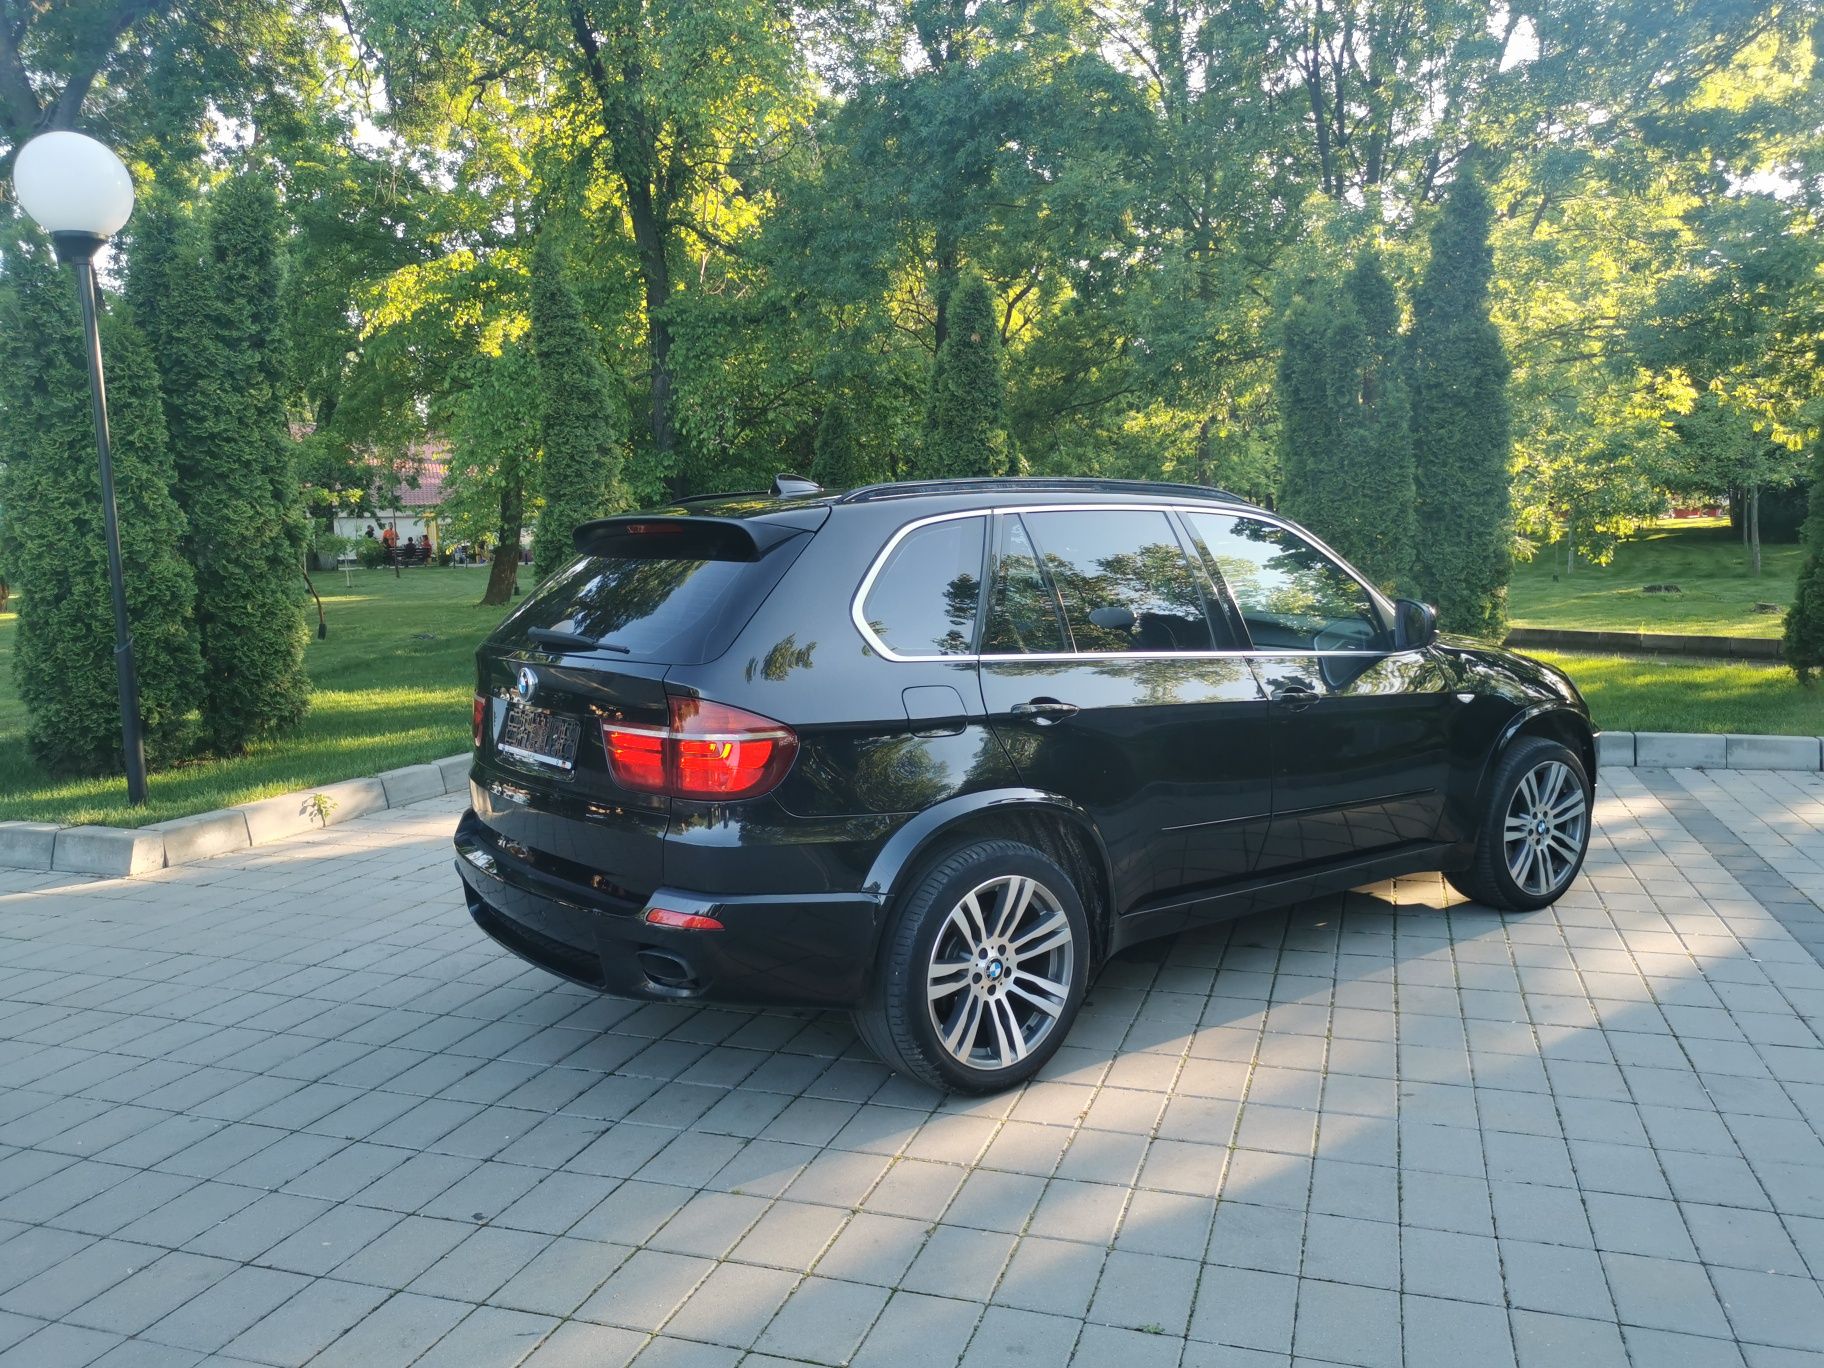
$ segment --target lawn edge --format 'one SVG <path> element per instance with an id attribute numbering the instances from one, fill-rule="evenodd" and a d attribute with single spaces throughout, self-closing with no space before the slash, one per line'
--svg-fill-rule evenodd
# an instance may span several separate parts
<path id="1" fill-rule="evenodd" d="M 467 789 L 471 754 L 467 751 L 433 761 L 399 767 L 373 776 L 344 780 L 135 828 L 0 820 L 0 867 L 128 878 L 274 842 L 306 831 L 338 825 L 360 816 Z"/>

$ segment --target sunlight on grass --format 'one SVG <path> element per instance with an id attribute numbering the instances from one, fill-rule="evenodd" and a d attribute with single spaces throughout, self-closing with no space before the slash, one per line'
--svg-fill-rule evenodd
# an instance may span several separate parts
<path id="1" fill-rule="evenodd" d="M 331 634 L 322 642 L 312 638 L 305 657 L 313 685 L 312 710 L 296 733 L 260 744 L 239 757 L 188 761 L 152 775 L 148 806 L 131 809 L 120 778 L 53 779 L 41 773 L 24 746 L 25 713 L 14 688 L 12 660 L 16 613 L 0 614 L 0 819 L 139 825 L 443 757 L 467 748 L 474 649 L 507 609 L 475 606 L 486 584 L 482 570 L 418 568 L 397 579 L 385 572 L 357 571 L 354 591 L 332 581 L 319 584 Z"/>
<path id="2" fill-rule="evenodd" d="M 1562 548 L 1543 547 L 1534 560 L 1517 566 L 1509 594 L 1513 626 L 1716 635 L 1770 639 L 1782 634 L 1784 609 L 1793 597 L 1802 551 L 1797 545 L 1763 546 L 1763 573 L 1758 579 L 1749 572 L 1741 538 L 1715 519 L 1656 526 L 1621 546 L 1610 566 L 1596 567 L 1580 563 L 1572 573 L 1564 573 Z M 1644 593 L 1647 584 L 1676 584 L 1679 593 Z M 1776 604 L 1778 612 L 1755 611 L 1760 603 Z"/>
<path id="3" fill-rule="evenodd" d="M 1741 661 L 1698 660 L 1675 657 L 1649 657 L 1530 652 L 1566 671 L 1585 695 L 1598 726 L 1611 730 L 1810 735 L 1824 734 L 1824 687 L 1804 688 L 1784 666 Z"/>

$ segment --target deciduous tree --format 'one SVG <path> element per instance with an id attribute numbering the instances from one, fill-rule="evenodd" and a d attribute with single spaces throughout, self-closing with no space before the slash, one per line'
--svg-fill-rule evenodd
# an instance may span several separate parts
<path id="1" fill-rule="evenodd" d="M 482 604 L 508 604 L 515 589 L 524 525 L 536 512 L 540 458 L 541 379 L 538 363 L 523 338 L 505 342 L 498 355 L 478 357 L 470 368 L 469 383 L 452 406 L 453 440 L 439 520 L 444 537 L 458 540 L 487 541 L 493 545 L 492 565 Z"/>

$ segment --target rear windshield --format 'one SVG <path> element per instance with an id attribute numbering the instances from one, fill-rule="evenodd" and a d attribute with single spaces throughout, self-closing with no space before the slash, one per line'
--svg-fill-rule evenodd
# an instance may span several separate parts
<path id="1" fill-rule="evenodd" d="M 520 638 L 533 626 L 574 632 L 610 647 L 621 648 L 630 658 L 668 664 L 701 664 L 722 654 L 811 538 L 801 535 L 788 538 L 755 561 L 661 556 L 583 556 L 552 575 L 512 620 L 511 629 Z"/>

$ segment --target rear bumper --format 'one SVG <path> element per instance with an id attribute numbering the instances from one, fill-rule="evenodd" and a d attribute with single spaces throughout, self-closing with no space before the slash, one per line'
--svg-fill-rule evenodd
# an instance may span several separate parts
<path id="1" fill-rule="evenodd" d="M 882 898 L 864 893 L 742 896 L 706 895 L 662 887 L 639 905 L 555 877 L 514 857 L 471 811 L 464 816 L 456 833 L 457 867 L 472 917 L 489 936 L 520 957 L 559 976 L 616 996 L 663 1001 L 698 1000 L 766 1005 L 846 1007 L 858 1004 L 866 989 L 882 915 Z M 721 930 L 691 931 L 650 925 L 641 919 L 647 906 L 711 916 L 724 923 Z"/>

